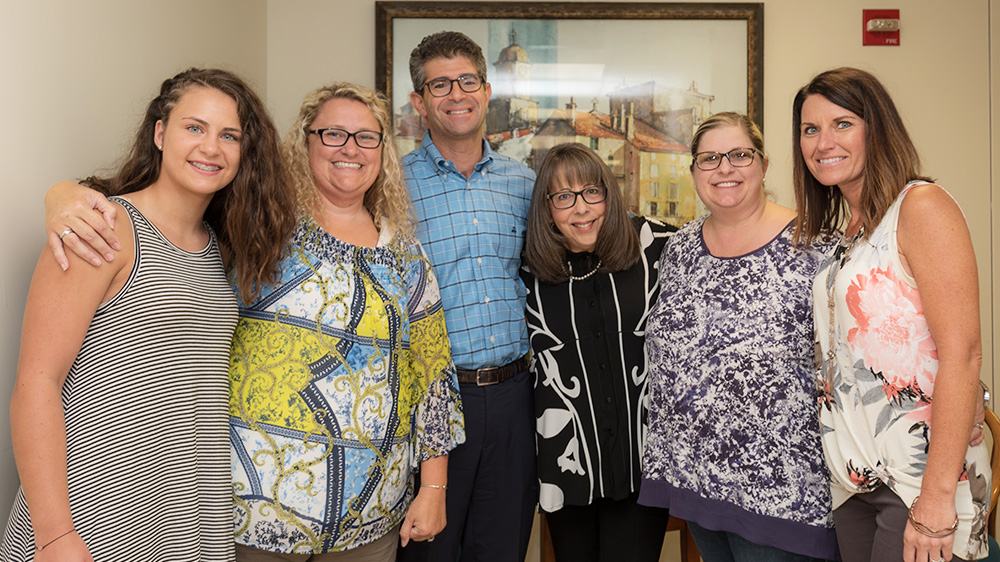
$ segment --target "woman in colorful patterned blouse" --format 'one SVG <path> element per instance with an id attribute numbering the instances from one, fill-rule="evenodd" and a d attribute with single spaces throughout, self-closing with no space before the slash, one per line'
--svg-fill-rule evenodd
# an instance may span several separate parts
<path id="1" fill-rule="evenodd" d="M 310 554 L 315 561 L 366 556 L 365 560 L 393 560 L 398 540 L 430 540 L 444 527 L 447 453 L 465 439 L 457 381 L 451 357 L 436 279 L 414 235 L 399 157 L 390 134 L 390 114 L 385 99 L 363 87 L 337 83 L 308 94 L 284 146 L 304 213 L 284 258 L 279 281 L 262 287 L 259 296 L 241 307 L 231 357 L 231 429 L 238 560 L 284 560 L 287 553 Z M 414 491 L 414 471 L 421 470 L 421 487 Z"/>
<path id="2" fill-rule="evenodd" d="M 824 263 L 814 285 L 816 330 L 821 394 L 821 421 L 825 456 L 832 478 L 834 517 L 844 561 L 878 560 L 929 561 L 978 559 L 987 555 L 986 528 L 990 495 L 989 457 L 985 445 L 969 446 L 967 438 L 974 421 L 982 356 L 981 351 L 977 269 L 970 236 L 961 209 L 946 191 L 920 175 L 919 158 L 890 96 L 875 77 L 858 69 L 842 68 L 820 74 L 798 92 L 794 102 L 795 182 L 802 226 L 797 234 L 806 241 L 846 223 L 843 239 L 836 253 Z"/>
<path id="3" fill-rule="evenodd" d="M 649 431 L 644 458 L 640 503 L 668 507 L 673 515 L 685 519 L 705 562 L 734 561 L 803 561 L 836 557 L 836 541 L 832 527 L 828 479 L 822 458 L 816 408 L 813 355 L 811 282 L 831 239 L 818 236 L 814 246 L 797 246 L 792 242 L 796 213 L 768 200 L 763 187 L 768 163 L 759 129 L 744 115 L 721 112 L 699 125 L 692 142 L 692 172 L 698 195 L 712 214 L 685 225 L 674 235 L 660 259 L 660 297 L 650 317 L 646 337 L 651 368 Z"/>
<path id="4" fill-rule="evenodd" d="M 646 430 L 647 363 L 643 337 L 649 311 L 657 297 L 656 262 L 673 227 L 642 217 L 629 219 L 617 180 L 600 157 L 587 147 L 576 143 L 554 146 L 546 156 L 535 183 L 529 216 L 522 277 L 528 290 L 527 315 L 533 361 L 541 508 L 546 514 L 557 560 L 580 562 L 605 560 L 658 561 L 668 517 L 667 510 L 637 505 L 641 453 Z"/>

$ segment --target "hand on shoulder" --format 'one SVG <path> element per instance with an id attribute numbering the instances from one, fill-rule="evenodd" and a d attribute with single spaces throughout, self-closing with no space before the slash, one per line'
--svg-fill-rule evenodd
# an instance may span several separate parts
<path id="1" fill-rule="evenodd" d="M 62 181 L 51 186 L 45 196 L 46 226 L 49 247 L 56 261 L 64 271 L 70 264 L 65 252 L 65 247 L 94 266 L 101 266 L 102 258 L 110 263 L 115 257 L 115 251 L 121 249 L 121 243 L 114 231 L 115 221 L 119 207 L 109 202 L 101 193 L 70 181 Z"/>
<path id="2" fill-rule="evenodd" d="M 120 289 L 128 275 L 134 259 L 134 245 L 131 221 L 127 219 L 118 220 L 115 227 L 109 227 L 107 232 L 113 235 L 118 244 L 124 248 L 116 252 L 117 257 L 115 261 L 103 264 L 99 267 L 85 267 L 91 263 L 87 258 L 72 252 L 64 256 L 66 267 L 59 263 L 51 241 L 43 251 L 37 264 L 32 282 L 47 291 L 66 292 L 77 295 L 81 300 L 88 300 L 94 295 L 99 295 L 98 304 L 104 302 Z M 114 208 L 116 214 L 123 209 L 115 203 L 107 202 L 109 206 Z"/>

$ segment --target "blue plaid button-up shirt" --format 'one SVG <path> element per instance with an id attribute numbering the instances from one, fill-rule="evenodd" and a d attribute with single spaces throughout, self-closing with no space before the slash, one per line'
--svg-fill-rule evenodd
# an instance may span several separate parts
<path id="1" fill-rule="evenodd" d="M 425 133 L 420 147 L 404 157 L 404 168 L 418 223 L 417 233 L 438 278 L 454 361 L 459 368 L 472 369 L 504 365 L 524 355 L 529 347 L 524 313 L 526 290 L 518 274 L 532 189 L 535 179 L 534 172 L 520 163 L 492 151 L 483 138 L 483 157 L 469 178 L 462 175 L 453 163 L 443 157 L 431 139 L 429 133 Z"/>

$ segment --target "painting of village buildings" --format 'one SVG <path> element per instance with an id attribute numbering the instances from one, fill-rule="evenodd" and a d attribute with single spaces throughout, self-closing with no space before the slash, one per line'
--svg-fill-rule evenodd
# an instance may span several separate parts
<path id="1" fill-rule="evenodd" d="M 486 136 L 493 149 L 538 170 L 548 150 L 559 143 L 578 142 L 590 147 L 603 158 L 616 177 L 630 212 L 654 217 L 678 226 L 705 213 L 696 195 L 690 169 L 691 162 L 690 145 L 695 128 L 713 112 L 725 110 L 746 111 L 746 89 L 732 96 L 725 107 L 718 107 L 717 96 L 706 84 L 704 68 L 685 74 L 691 63 L 677 64 L 672 71 L 661 71 L 680 55 L 670 51 L 671 43 L 662 39 L 646 43 L 664 47 L 663 57 L 643 55 L 647 66 L 619 64 L 645 51 L 606 47 L 609 36 L 606 28 L 599 33 L 577 32 L 569 42 L 565 32 L 560 35 L 558 22 L 551 20 L 495 20 L 488 23 L 487 41 L 479 41 L 484 47 L 492 93 L 486 123 Z M 396 105 L 397 142 L 404 154 L 419 145 L 425 126 L 409 102 Z M 725 62 L 733 65 L 737 77 L 746 76 L 745 59 Z M 701 66 L 714 64 L 709 56 L 700 62 Z M 692 43 L 682 49 L 683 53 L 693 53 Z M 581 50 L 570 56 L 574 42 Z M 626 36 L 618 36 L 626 44 Z"/>

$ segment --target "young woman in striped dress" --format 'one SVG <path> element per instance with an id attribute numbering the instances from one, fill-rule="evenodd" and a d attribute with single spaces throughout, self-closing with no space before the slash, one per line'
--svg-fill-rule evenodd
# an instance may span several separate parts
<path id="1" fill-rule="evenodd" d="M 225 71 L 192 69 L 167 80 L 148 108 L 128 157 L 114 177 L 84 182 L 109 194 L 120 207 L 114 229 L 123 247 L 114 260 L 99 267 L 60 267 L 46 248 L 37 264 L 28 295 L 16 384 L 11 404 L 13 443 L 21 484 L 0 548 L 0 559 L 73 562 L 232 560 L 234 556 L 228 437 L 228 354 L 238 309 L 222 264 L 232 258 L 241 272 L 234 282 L 251 297 L 274 273 L 282 247 L 293 226 L 293 209 L 278 146 L 278 135 L 261 101 L 241 79 Z M 68 228 L 60 237 L 77 236 Z"/>

